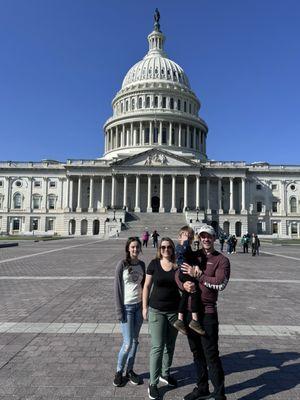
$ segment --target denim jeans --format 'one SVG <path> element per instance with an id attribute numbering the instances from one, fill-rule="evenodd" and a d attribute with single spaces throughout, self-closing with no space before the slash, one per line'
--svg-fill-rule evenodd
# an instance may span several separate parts
<path id="1" fill-rule="evenodd" d="M 117 371 L 123 372 L 127 363 L 127 371 L 132 370 L 134 365 L 135 357 L 138 345 L 138 338 L 141 327 L 143 322 L 142 311 L 142 303 L 135 303 L 137 304 L 124 305 L 124 322 L 121 323 L 121 327 L 123 338 L 123 343 L 118 356 Z"/>

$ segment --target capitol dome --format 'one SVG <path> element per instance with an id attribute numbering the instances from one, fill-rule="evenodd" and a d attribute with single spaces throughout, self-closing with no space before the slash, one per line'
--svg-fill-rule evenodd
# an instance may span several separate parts
<path id="1" fill-rule="evenodd" d="M 192 90 L 187 76 L 182 68 L 175 62 L 169 59 L 164 50 L 165 35 L 160 31 L 159 19 L 155 20 L 154 29 L 148 36 L 149 49 L 144 58 L 131 67 L 125 76 L 121 88 L 112 101 L 113 116 L 108 119 L 104 125 L 105 139 L 105 147 L 104 158 L 115 160 L 126 157 L 157 147 L 191 159 L 206 160 L 206 140 L 208 129 L 207 125 L 198 115 L 201 105 L 199 100 Z"/>

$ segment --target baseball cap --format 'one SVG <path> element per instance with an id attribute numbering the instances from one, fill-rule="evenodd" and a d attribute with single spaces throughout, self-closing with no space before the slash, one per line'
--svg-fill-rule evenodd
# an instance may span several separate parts
<path id="1" fill-rule="evenodd" d="M 206 233 L 212 236 L 216 236 L 216 234 L 214 228 L 211 226 L 206 224 L 201 227 L 199 231 L 199 235 L 201 235 L 201 233 Z"/>

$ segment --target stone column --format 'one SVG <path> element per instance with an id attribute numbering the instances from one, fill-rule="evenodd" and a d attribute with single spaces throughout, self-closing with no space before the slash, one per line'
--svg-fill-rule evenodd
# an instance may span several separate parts
<path id="1" fill-rule="evenodd" d="M 164 175 L 160 175 L 160 204 L 159 211 L 160 213 L 164 213 L 165 212 L 164 203 Z"/>
<path id="2" fill-rule="evenodd" d="M 79 176 L 78 179 L 78 188 L 77 199 L 77 203 L 76 212 L 81 212 L 82 210 L 82 180 L 82 176 Z"/>
<path id="3" fill-rule="evenodd" d="M 68 212 L 69 211 L 70 211 L 69 205 L 70 203 L 70 178 L 68 175 L 66 178 L 66 187 L 67 185 L 66 191 L 66 195 L 64 199 L 64 211 Z"/>
<path id="4" fill-rule="evenodd" d="M 130 126 L 130 142 L 131 146 L 134 145 L 134 135 L 133 128 L 133 124 L 131 121 Z"/>
<path id="5" fill-rule="evenodd" d="M 169 146 L 172 146 L 172 122 L 170 122 L 169 125 L 169 136 L 168 140 L 169 138 L 168 142 Z"/>
<path id="6" fill-rule="evenodd" d="M 125 145 L 125 126 L 126 125 L 122 124 L 121 140 L 121 147 L 123 148 Z"/>
<path id="7" fill-rule="evenodd" d="M 207 179 L 206 184 L 206 191 L 207 207 L 206 212 L 207 214 L 211 214 L 210 203 L 210 179 Z"/>
<path id="8" fill-rule="evenodd" d="M 246 198 L 245 200 L 245 185 L 246 179 L 242 177 L 241 180 L 241 189 L 242 187 L 241 194 L 241 213 L 243 214 L 247 214 L 247 212 L 245 202 Z"/>
<path id="9" fill-rule="evenodd" d="M 114 175 L 112 175 L 111 188 L 111 203 L 110 205 L 113 209 L 115 206 L 115 201 L 116 185 L 116 176 Z"/>
<path id="10" fill-rule="evenodd" d="M 48 188 L 48 179 L 49 178 L 45 177 L 43 179 L 42 197 L 42 203 L 41 210 L 42 212 L 46 212 L 48 208 L 47 204 Z"/>
<path id="11" fill-rule="evenodd" d="M 235 214 L 235 211 L 233 207 L 233 179 L 232 177 L 228 178 L 230 179 L 230 201 L 229 214 Z"/>
<path id="12" fill-rule="evenodd" d="M 195 204 L 196 208 L 200 209 L 200 176 L 197 175 L 196 178 L 196 183 Z"/>
<path id="13" fill-rule="evenodd" d="M 160 121 L 159 128 L 159 133 L 158 144 L 161 145 L 162 145 L 162 121 Z"/>
<path id="14" fill-rule="evenodd" d="M 140 138 L 141 138 L 140 140 L 142 145 L 146 144 L 145 143 L 145 138 L 143 134 L 142 123 L 141 121 L 139 125 L 140 133 Z"/>
<path id="15" fill-rule="evenodd" d="M 137 144 L 137 130 L 135 126 L 133 129 L 133 138 L 134 146 L 138 145 Z"/>
<path id="16" fill-rule="evenodd" d="M 286 216 L 287 214 L 286 196 L 285 183 L 285 181 L 281 181 L 280 184 L 280 211 L 281 215 Z"/>
<path id="17" fill-rule="evenodd" d="M 59 192 L 58 196 L 59 202 L 59 209 L 62 210 L 63 210 L 64 206 L 63 208 L 64 202 L 64 178 L 60 177 L 59 180 Z"/>
<path id="18" fill-rule="evenodd" d="M 105 208 L 105 182 L 106 184 L 105 180 L 105 177 L 102 177 L 101 184 L 101 208 Z"/>
<path id="19" fill-rule="evenodd" d="M 181 147 L 182 147 L 182 126 L 180 122 L 179 126 L 179 130 L 178 133 L 179 137 L 178 146 Z"/>
<path id="20" fill-rule="evenodd" d="M 89 212 L 93 212 L 94 210 L 94 178 L 92 175 L 90 178 L 90 183 L 89 200 L 89 205 L 88 210 Z"/>
<path id="21" fill-rule="evenodd" d="M 10 208 L 11 189 L 11 178 L 9 177 L 5 177 L 5 200 L 6 200 L 3 206 L 4 206 L 4 212 L 9 212 Z"/>
<path id="22" fill-rule="evenodd" d="M 73 210 L 73 200 L 74 184 L 74 180 L 70 178 L 70 191 L 69 202 L 69 206 L 71 213 Z"/>
<path id="23" fill-rule="evenodd" d="M 223 214 L 224 213 L 222 205 L 222 178 L 219 178 L 218 181 L 218 196 L 219 214 Z"/>
<path id="24" fill-rule="evenodd" d="M 198 150 L 196 144 L 196 133 L 197 135 L 196 127 L 193 127 L 193 148 L 197 150 Z"/>
<path id="25" fill-rule="evenodd" d="M 187 206 L 188 208 L 188 176 L 184 176 L 184 201 L 183 210 L 185 213 Z"/>
<path id="26" fill-rule="evenodd" d="M 134 211 L 136 212 L 140 212 L 140 176 L 138 175 L 136 175 L 136 185 L 135 202 L 135 206 Z"/>
<path id="27" fill-rule="evenodd" d="M 170 212 L 172 213 L 176 213 L 177 212 L 176 203 L 176 176 L 174 175 L 172 175 L 172 203 Z"/>
<path id="28" fill-rule="evenodd" d="M 151 201 L 151 182 L 152 176 L 150 175 L 148 175 L 148 183 L 147 200 L 147 213 L 151 213 L 152 212 Z"/>
<path id="29" fill-rule="evenodd" d="M 31 176 L 29 179 L 28 177 L 29 188 L 29 192 L 28 196 L 27 203 L 26 211 L 31 213 L 32 211 L 32 191 L 33 179 Z"/>
<path id="30" fill-rule="evenodd" d="M 123 178 L 123 189 L 124 187 L 123 194 L 123 206 L 126 210 L 128 209 L 127 204 L 127 183 L 128 183 L 127 179 L 127 175 L 124 175 Z"/>

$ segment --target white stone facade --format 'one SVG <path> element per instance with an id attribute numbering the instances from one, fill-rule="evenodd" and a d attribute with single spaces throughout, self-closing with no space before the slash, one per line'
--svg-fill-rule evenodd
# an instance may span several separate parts
<path id="1" fill-rule="evenodd" d="M 0 162 L 0 232 L 16 234 L 101 235 L 114 234 L 125 220 L 127 211 L 146 213 L 173 213 L 184 212 L 188 222 L 206 221 L 227 232 L 239 236 L 247 232 L 280 237 L 300 237 L 300 166 L 272 165 L 265 163 L 223 162 L 211 161 L 207 158 L 206 143 L 208 128 L 205 122 L 198 116 L 200 102 L 190 87 L 188 79 L 181 67 L 167 57 L 163 49 L 164 37 L 156 25 L 154 31 L 148 36 L 149 50 L 144 59 L 133 66 L 125 76 L 122 87 L 113 100 L 113 116 L 104 124 L 105 150 L 102 158 L 95 160 L 69 160 L 65 163 L 48 160 L 40 162 Z"/>

